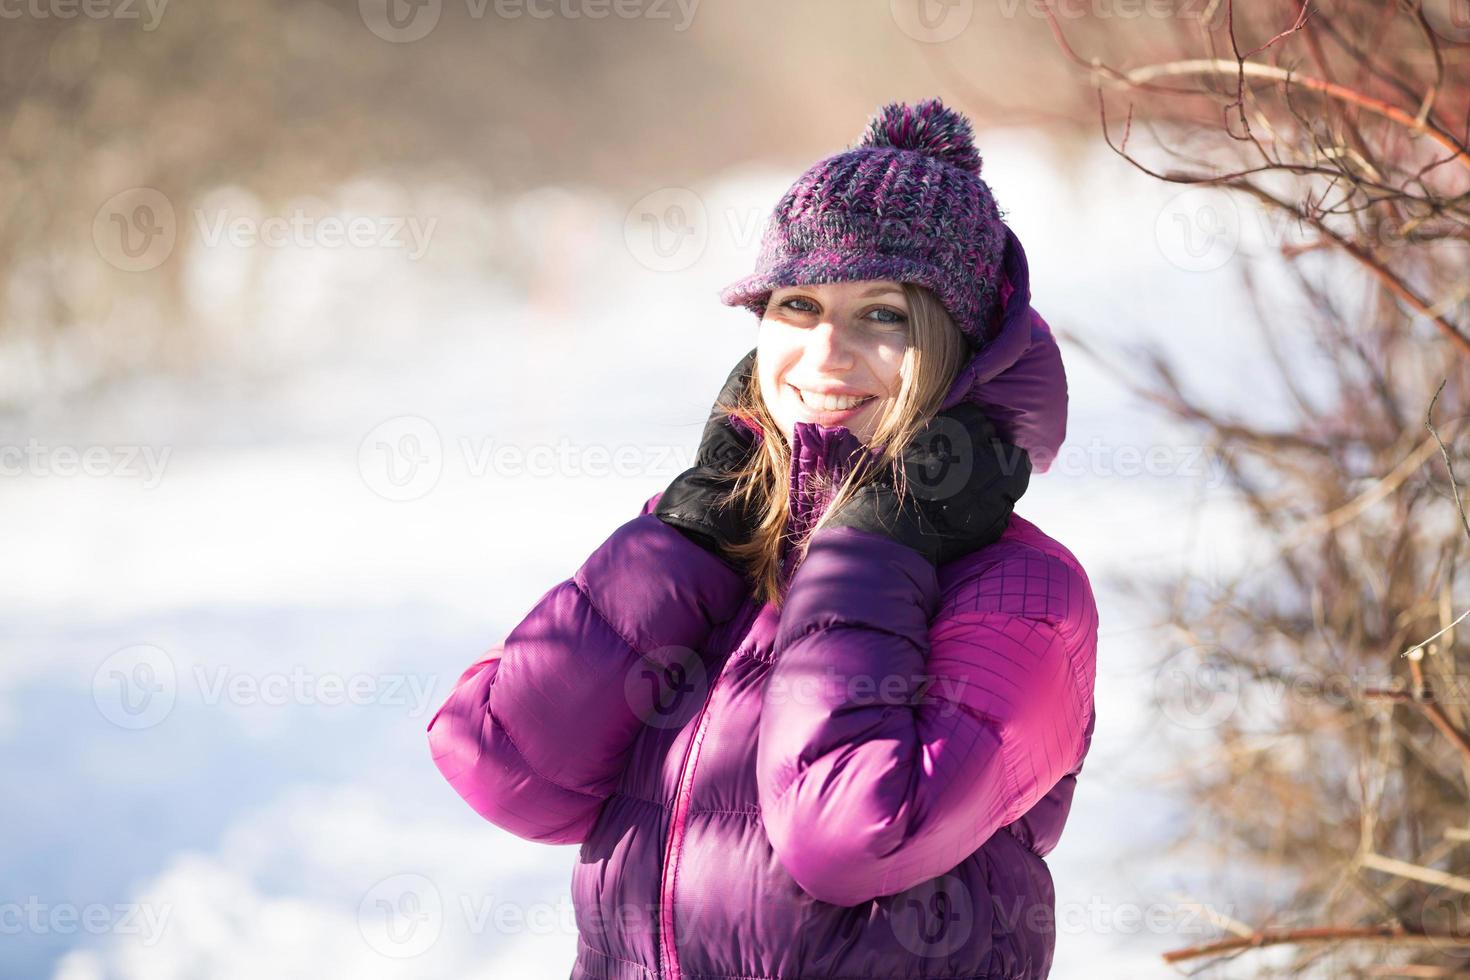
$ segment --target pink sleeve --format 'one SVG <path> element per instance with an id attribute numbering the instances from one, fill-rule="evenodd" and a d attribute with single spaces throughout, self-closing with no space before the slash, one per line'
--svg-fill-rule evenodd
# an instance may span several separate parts
<path id="1" fill-rule="evenodd" d="M 465 671 L 426 728 L 434 762 L 457 793 L 487 820 L 525 839 L 569 845 L 586 839 L 604 802 L 616 788 L 636 738 L 651 712 L 653 693 L 639 675 L 697 655 L 714 624 L 733 616 L 746 592 L 741 577 L 720 560 L 651 514 L 656 495 L 637 517 L 618 528 L 571 577 L 549 589 L 502 643 Z"/>
<path id="2" fill-rule="evenodd" d="M 992 563 L 939 614 L 935 572 L 914 552 L 888 540 L 852 528 L 820 532 L 793 580 L 778 632 L 776 662 L 765 695 L 758 746 L 757 776 L 763 819 L 776 854 L 792 877 L 815 899 L 848 906 L 915 886 L 955 868 L 1001 827 L 1018 819 L 1080 765 L 1090 741 L 1096 622 L 1090 587 L 1061 560 L 1030 549 L 996 546 L 1003 558 Z"/>

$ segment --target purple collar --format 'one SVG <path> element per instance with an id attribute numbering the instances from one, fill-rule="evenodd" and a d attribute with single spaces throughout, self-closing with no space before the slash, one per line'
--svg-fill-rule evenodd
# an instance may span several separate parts
<path id="1" fill-rule="evenodd" d="M 816 523 L 829 505 L 833 488 L 847 475 L 868 449 L 846 426 L 826 426 L 816 423 L 798 421 L 794 426 L 789 477 L 789 492 L 788 541 L 783 547 L 783 561 L 789 551 L 792 539 L 801 539 Z M 795 569 L 787 569 L 787 577 Z"/>

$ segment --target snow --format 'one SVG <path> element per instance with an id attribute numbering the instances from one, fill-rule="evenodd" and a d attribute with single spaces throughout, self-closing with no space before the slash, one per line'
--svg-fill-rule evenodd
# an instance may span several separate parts
<path id="1" fill-rule="evenodd" d="M 421 219 L 442 218 L 419 260 L 400 249 L 212 246 L 190 254 L 187 278 L 201 324 L 224 354 L 195 374 L 128 381 L 82 406 L 49 405 L 0 429 L 0 446 L 37 444 L 40 463 L 1 482 L 0 532 L 13 559 L 0 567 L 0 761 L 20 787 L 0 804 L 9 844 L 0 860 L 9 895 L 54 907 L 115 906 L 164 923 L 156 934 L 123 928 L 119 913 L 94 932 L 49 921 L 6 938 L 13 975 L 73 978 L 315 976 L 549 976 L 570 969 L 576 937 L 565 908 L 575 850 L 526 844 L 483 822 L 454 795 L 431 764 L 422 730 L 457 676 L 689 460 L 712 394 L 754 339 L 755 318 L 717 304 L 716 289 L 749 270 L 766 213 L 794 175 L 744 166 L 705 186 L 669 191 L 638 207 L 559 187 L 484 208 L 441 188 L 413 198 Z M 1170 430 L 1063 339 L 1071 395 L 1068 441 L 1052 472 L 1037 477 L 1018 511 L 1074 551 L 1088 571 L 1101 603 L 1097 732 L 1063 840 L 1049 861 L 1059 896 L 1056 977 L 1173 977 L 1157 954 L 1199 940 L 1202 922 L 1170 895 L 1203 886 L 1191 864 L 1157 852 L 1179 808 L 1155 783 L 1149 746 L 1171 731 L 1148 711 L 1160 641 L 1107 583 L 1115 573 L 1185 567 L 1223 577 L 1257 555 L 1217 467 L 1190 435 Z M 1190 382 L 1237 402 L 1261 361 L 1236 277 L 1252 224 L 1235 211 L 1234 239 L 1201 251 L 1170 237 L 1209 207 L 1139 175 L 1103 147 L 1071 170 L 1033 133 L 983 132 L 987 176 L 1032 262 L 1034 303 L 1054 328 L 1102 345 L 1153 337 L 1186 356 Z M 469 256 L 480 234 L 525 257 L 531 276 L 508 283 Z M 652 242 L 641 219 L 648 212 L 693 222 L 694 238 Z M 66 470 L 66 449 L 104 448 L 94 475 Z M 1250 402 L 1261 412 L 1280 410 L 1253 387 Z M 382 188 L 351 189 L 373 202 Z"/>

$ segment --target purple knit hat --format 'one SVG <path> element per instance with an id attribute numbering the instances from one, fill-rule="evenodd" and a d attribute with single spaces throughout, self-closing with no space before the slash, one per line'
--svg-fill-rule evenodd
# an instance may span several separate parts
<path id="1" fill-rule="evenodd" d="M 887 279 L 923 285 L 933 290 L 975 349 L 987 343 L 998 307 L 1006 235 L 1000 212 L 987 185 L 980 177 L 981 163 L 968 119 L 935 98 L 913 104 L 889 103 L 872 116 L 856 144 L 811 166 L 785 193 L 767 223 L 755 272 L 720 291 L 724 304 L 744 306 L 763 318 L 772 289 L 803 284 Z"/>

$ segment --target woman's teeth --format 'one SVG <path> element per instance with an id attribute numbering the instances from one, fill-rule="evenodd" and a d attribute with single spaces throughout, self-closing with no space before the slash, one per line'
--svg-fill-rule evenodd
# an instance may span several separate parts
<path id="1" fill-rule="evenodd" d="M 875 396 L 844 396 L 820 394 L 797 389 L 800 399 L 807 407 L 821 411 L 841 411 L 853 408 L 869 400 Z"/>

